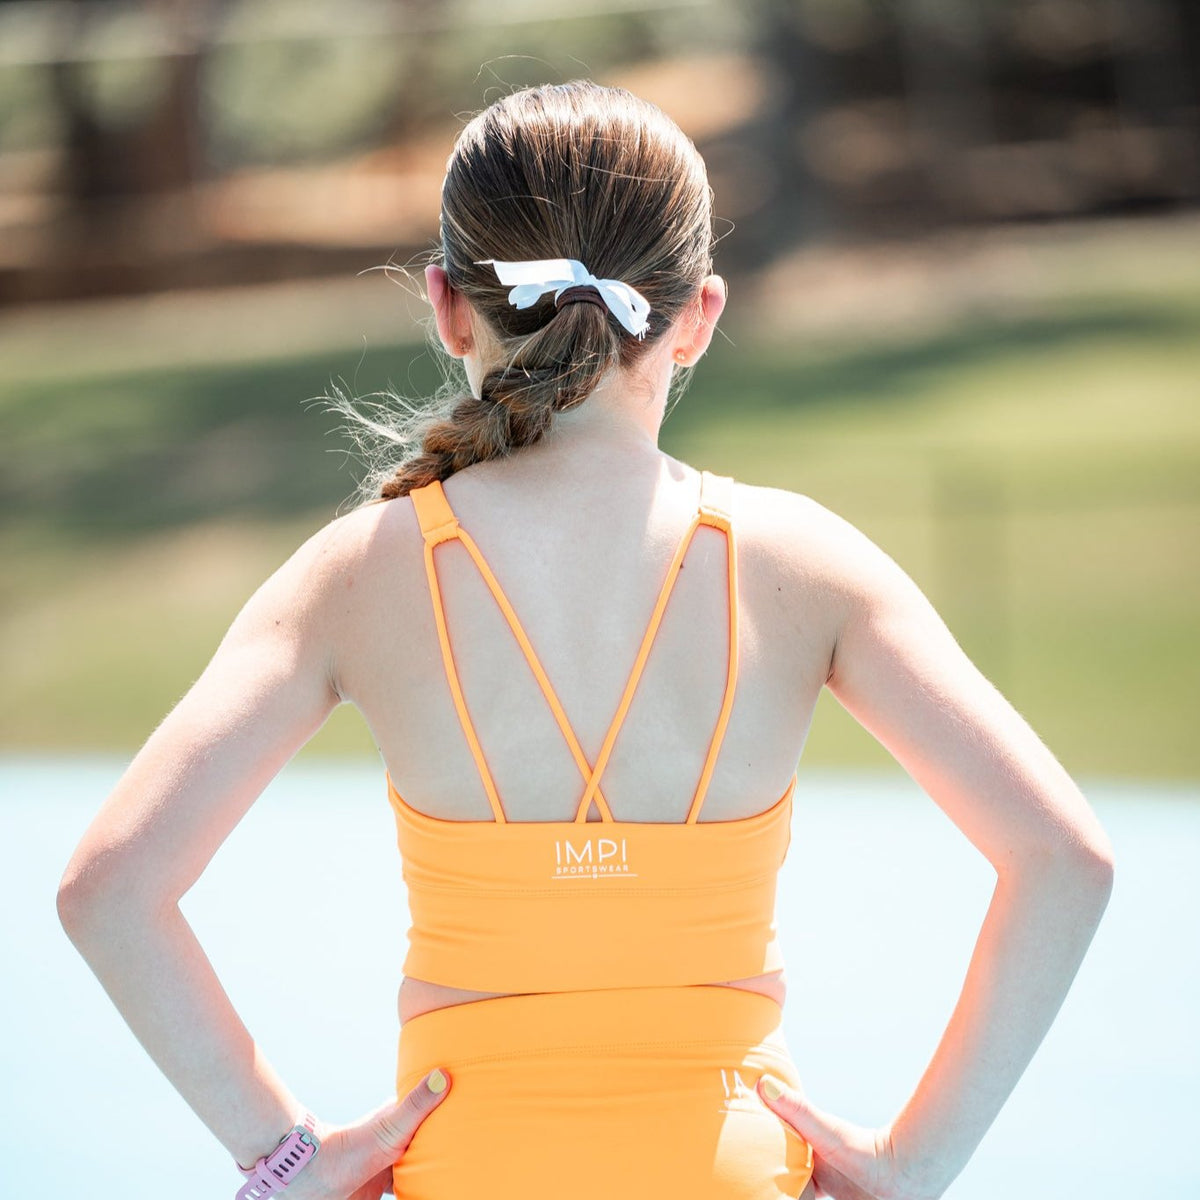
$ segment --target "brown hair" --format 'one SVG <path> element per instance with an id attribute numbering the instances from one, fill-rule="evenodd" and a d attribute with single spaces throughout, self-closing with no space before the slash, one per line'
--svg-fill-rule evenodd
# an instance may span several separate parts
<path id="1" fill-rule="evenodd" d="M 702 281 L 712 270 L 712 195 L 703 161 L 691 140 L 657 107 L 622 88 L 578 80 L 514 91 L 475 116 L 461 132 L 449 160 L 442 190 L 441 245 L 429 258 L 443 266 L 451 287 L 462 293 L 486 328 L 485 352 L 498 348 L 496 360 L 485 363 L 477 397 L 451 376 L 433 401 L 417 408 L 390 394 L 406 411 L 382 404 L 373 419 L 358 416 L 360 447 L 372 440 L 387 452 L 387 466 L 378 461 L 362 490 L 388 500 L 477 462 L 500 457 L 537 442 L 549 431 L 554 413 L 581 405 L 611 365 L 626 369 L 637 363 L 698 297 Z M 628 333 L 605 307 L 577 302 L 556 308 L 552 291 L 526 310 L 513 307 L 488 260 L 515 261 L 575 258 L 597 277 L 619 279 L 637 290 L 650 304 L 649 327 L 640 339 Z"/>

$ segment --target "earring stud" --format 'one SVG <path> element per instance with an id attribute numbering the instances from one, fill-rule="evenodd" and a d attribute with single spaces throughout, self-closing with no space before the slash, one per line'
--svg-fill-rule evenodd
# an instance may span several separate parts
<path id="1" fill-rule="evenodd" d="M 687 356 L 685 351 L 681 349 L 677 349 L 674 354 L 675 359 L 682 364 L 685 360 Z"/>

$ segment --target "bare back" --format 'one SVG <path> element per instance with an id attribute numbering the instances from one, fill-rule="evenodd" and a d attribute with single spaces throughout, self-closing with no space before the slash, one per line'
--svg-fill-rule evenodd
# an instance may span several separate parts
<path id="1" fill-rule="evenodd" d="M 740 669 L 732 709 L 700 820 L 737 820 L 766 811 L 779 799 L 795 767 L 822 685 L 878 740 L 1000 872 L 1016 858 L 1069 853 L 1100 862 L 1107 837 L 1069 776 L 1025 721 L 972 664 L 920 590 L 891 558 L 851 525 L 801 494 L 737 484 L 731 504 L 737 549 Z M 80 846 L 81 862 L 97 853 L 122 864 L 148 895 L 181 897 L 263 787 L 342 701 L 356 704 L 373 730 L 392 781 L 410 805 L 444 820 L 487 820 L 492 814 L 448 691 L 423 562 L 424 543 L 410 498 L 355 509 L 316 532 L 249 598 L 202 675 L 142 748 Z M 589 761 L 608 728 L 666 569 L 699 503 L 699 473 L 644 444 L 591 436 L 472 466 L 449 476 L 444 492 L 513 604 Z M 725 538 L 718 528 L 697 529 L 604 779 L 604 795 L 616 820 L 684 821 L 722 701 L 728 652 Z M 515 822 L 572 818 L 583 787 L 579 770 L 506 623 L 461 545 L 438 547 L 438 571 L 462 687 L 507 816 Z M 401 990 L 400 1017 L 497 993 L 468 993 L 408 977 Z M 783 1004 L 781 971 L 777 977 L 712 981 L 761 991 Z"/>
<path id="2" fill-rule="evenodd" d="M 478 544 L 519 616 L 590 761 L 594 761 L 620 696 L 672 554 L 697 507 L 699 473 L 662 454 L 628 477 L 581 482 L 566 496 L 513 463 L 480 465 L 452 476 L 443 486 L 458 518 Z M 394 783 L 413 806 L 445 820 L 491 819 L 486 794 L 455 714 L 443 667 L 422 560 L 423 541 L 407 499 L 366 509 L 369 539 L 338 646 L 340 693 L 360 709 L 372 729 Z M 819 595 L 789 568 L 796 546 L 771 545 L 770 490 L 737 485 L 734 519 L 739 571 L 740 663 L 734 703 L 701 820 L 733 820 L 764 811 L 783 793 L 800 754 L 819 690 L 828 677 L 833 641 L 833 616 L 821 613 Z M 725 538 L 704 526 L 696 532 L 604 777 L 604 792 L 615 815 L 624 821 L 683 821 L 720 708 L 728 653 Z M 465 698 L 510 821 L 569 820 L 583 790 L 579 770 L 498 606 L 462 545 L 447 542 L 436 554 L 451 643 Z"/>
<path id="3" fill-rule="evenodd" d="M 534 647 L 589 762 L 595 762 L 673 554 L 698 507 L 700 476 L 695 470 L 659 452 L 589 476 L 564 478 L 541 455 L 475 466 L 445 481 L 446 498 L 486 559 Z M 338 691 L 358 707 L 374 733 L 393 783 L 412 806 L 443 820 L 489 820 L 493 814 L 452 703 L 422 561 L 423 539 L 408 498 L 354 513 L 365 541 L 346 616 L 338 625 Z M 765 811 L 784 793 L 801 752 L 819 692 L 828 677 L 836 625 L 831 605 L 822 606 L 819 585 L 795 570 L 797 537 L 781 538 L 780 493 L 737 484 L 733 497 L 733 531 L 738 573 L 738 678 L 732 708 L 700 820 L 736 820 Z M 604 794 L 617 820 L 677 823 L 685 819 L 721 705 L 729 653 L 728 562 L 724 533 L 704 525 L 695 532 L 604 776 Z M 469 712 L 509 821 L 570 820 L 584 789 L 580 771 L 496 601 L 461 543 L 439 546 L 436 566 L 455 663 Z M 507 994 L 467 991 L 407 977 L 398 1001 L 401 1021 L 448 1004 Z M 784 1002 L 786 987 L 782 971 L 729 982 Z"/>

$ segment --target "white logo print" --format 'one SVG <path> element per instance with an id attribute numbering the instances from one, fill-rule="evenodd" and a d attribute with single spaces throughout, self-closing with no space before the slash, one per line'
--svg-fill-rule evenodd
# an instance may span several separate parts
<path id="1" fill-rule="evenodd" d="M 610 876 L 636 877 L 636 873 L 631 872 L 625 838 L 619 840 L 595 835 L 581 840 L 561 839 L 555 841 L 555 870 L 550 877 L 555 879 L 576 878 L 596 878 Z"/>
<path id="2" fill-rule="evenodd" d="M 749 1097 L 756 1094 L 753 1088 L 744 1081 L 739 1071 L 734 1068 L 727 1069 L 722 1068 L 720 1072 L 723 1090 L 726 1101 Z"/>

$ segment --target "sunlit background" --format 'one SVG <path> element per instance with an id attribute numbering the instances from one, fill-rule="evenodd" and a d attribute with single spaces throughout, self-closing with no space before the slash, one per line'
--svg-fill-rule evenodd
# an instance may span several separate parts
<path id="1" fill-rule="evenodd" d="M 421 268 L 436 239 L 441 174 L 458 130 L 483 106 L 519 86 L 585 77 L 626 87 L 663 107 L 695 141 L 708 164 L 718 218 L 716 268 L 730 283 L 722 330 L 663 429 L 663 448 L 701 467 L 808 494 L 865 530 L 918 581 L 969 653 L 1092 794 L 1155 802 L 1155 834 L 1130 835 L 1131 878 L 1156 883 L 1156 853 L 1199 847 L 1200 736 L 1200 8 L 1186 0 L 750 0 L 746 2 L 363 0 L 144 0 L 140 3 L 0 0 L 0 779 L 10 855 L 26 836 L 44 847 L 45 874 L 27 878 L 60 962 L 55 986 L 80 990 L 89 1013 L 106 1004 L 51 922 L 56 875 L 108 782 L 200 672 L 246 596 L 313 531 L 351 504 L 359 465 L 320 397 L 337 385 L 365 397 L 389 386 L 416 398 L 441 380 L 425 334 Z M 801 775 L 904 786 L 895 762 L 826 695 L 806 747 Z M 1158 1022 L 1189 1040 L 1184 1058 L 1126 1053 L 1129 1078 L 1173 1115 L 1196 1104 L 1198 1054 L 1192 1029 Z M 343 706 L 284 773 L 358 771 L 379 759 L 361 718 Z M 1200 968 L 1188 950 L 1142 961 L 1144 989 L 1200 1010 Z M 1159 1021 L 1132 992 L 1126 1010 L 1079 1015 L 1099 1045 Z M 1163 900 L 1154 936 L 1200 917 L 1196 889 Z M 14 933 L 7 962 L 45 965 L 41 944 Z M 1119 1186 L 1088 1179 L 1092 1197 L 1126 1195 L 1143 1178 L 1132 1167 Z M 1157 1175 L 1163 1197 L 1185 1196 L 1194 1175 Z M 29 989 L 13 1013 L 46 1032 Z M 137 1048 L 114 1026 L 113 1071 Z M 66 805 L 48 826 L 36 807 L 48 794 Z M 34 1059 L 10 1059 L 14 1077 L 34 1077 Z M 979 1178 L 952 1196 L 990 1198 Z M 1023 1173 L 1021 1195 L 1051 1195 Z"/>

